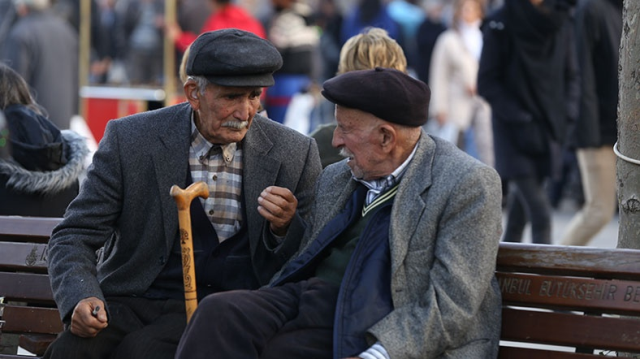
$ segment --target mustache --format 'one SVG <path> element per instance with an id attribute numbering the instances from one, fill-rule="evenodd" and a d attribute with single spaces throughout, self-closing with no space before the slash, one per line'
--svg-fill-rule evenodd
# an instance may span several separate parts
<path id="1" fill-rule="evenodd" d="M 249 122 L 247 121 L 238 121 L 230 120 L 232 121 L 227 121 L 222 124 L 222 127 L 225 127 L 237 129 L 243 129 L 247 127 Z"/>
<path id="2" fill-rule="evenodd" d="M 352 158 L 354 157 L 353 153 L 349 151 L 346 147 L 342 147 L 341 149 L 340 147 L 339 155 L 346 158 Z"/>

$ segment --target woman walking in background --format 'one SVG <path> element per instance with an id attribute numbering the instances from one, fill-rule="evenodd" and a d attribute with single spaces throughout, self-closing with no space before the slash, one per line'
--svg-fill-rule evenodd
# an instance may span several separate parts
<path id="1" fill-rule="evenodd" d="M 433 52 L 429 77 L 432 94 L 430 109 L 432 121 L 436 121 L 439 128 L 448 124 L 454 126 L 459 134 L 456 142 L 461 149 L 468 153 L 473 155 L 489 166 L 494 166 L 493 139 L 491 127 L 491 110 L 486 101 L 477 95 L 476 87 L 478 68 L 483 42 L 480 26 L 483 15 L 483 5 L 482 0 L 455 0 L 454 5 L 454 14 L 451 28 L 440 35 L 437 40 Z"/>

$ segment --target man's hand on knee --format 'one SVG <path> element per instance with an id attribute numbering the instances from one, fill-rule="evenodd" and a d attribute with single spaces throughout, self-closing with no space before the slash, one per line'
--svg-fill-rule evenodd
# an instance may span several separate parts
<path id="1" fill-rule="evenodd" d="M 81 337 L 94 337 L 103 329 L 107 327 L 108 321 L 104 303 L 103 301 L 95 297 L 90 297 L 82 300 L 76 305 L 72 314 L 70 331 L 74 334 Z"/>

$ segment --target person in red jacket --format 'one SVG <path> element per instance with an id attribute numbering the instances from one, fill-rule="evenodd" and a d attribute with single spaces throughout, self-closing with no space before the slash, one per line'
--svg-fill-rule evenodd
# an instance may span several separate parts
<path id="1" fill-rule="evenodd" d="M 212 11 L 211 14 L 201 29 L 201 33 L 228 28 L 235 28 L 251 32 L 263 39 L 266 39 L 266 33 L 262 24 L 252 15 L 240 6 L 231 3 L 231 0 L 211 0 Z M 177 48 L 180 52 L 184 53 L 188 47 L 199 35 L 191 32 L 183 31 L 177 23 L 172 23 L 167 25 L 167 36 L 173 40 Z"/>

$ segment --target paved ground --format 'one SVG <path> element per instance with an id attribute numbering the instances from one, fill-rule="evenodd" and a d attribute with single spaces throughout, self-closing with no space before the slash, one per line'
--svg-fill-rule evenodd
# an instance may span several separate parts
<path id="1" fill-rule="evenodd" d="M 570 221 L 577 211 L 574 205 L 565 201 L 560 205 L 558 209 L 553 211 L 552 239 L 554 244 L 559 244 L 563 234 Z M 607 248 L 613 248 L 617 247 L 619 219 L 617 215 L 598 233 L 589 244 L 590 247 Z M 526 228 L 524 241 L 525 243 L 530 242 L 530 228 Z"/>

